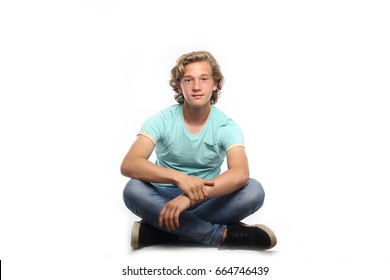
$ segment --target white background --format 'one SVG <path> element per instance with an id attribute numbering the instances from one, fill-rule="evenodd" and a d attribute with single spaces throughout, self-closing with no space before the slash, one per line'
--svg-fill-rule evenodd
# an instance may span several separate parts
<path id="1" fill-rule="evenodd" d="M 219 266 L 269 266 L 271 271 L 264 279 L 318 279 L 362 277 L 376 279 L 389 279 L 390 252 L 389 205 L 390 135 L 389 130 L 390 10 L 385 1 L 153 1 L 91 1 L 0 1 L 0 120 L 1 124 L 0 167 L 0 255 L 3 279 L 126 279 L 121 268 L 145 266 L 149 268 L 172 267 L 215 269 Z M 137 219 L 122 203 L 122 190 L 127 180 L 119 172 L 120 163 L 145 118 L 168 105 L 174 104 L 173 93 L 168 85 L 169 73 L 179 55 L 194 50 L 210 50 L 219 62 L 227 80 L 218 106 L 244 129 L 252 176 L 258 179 L 266 189 L 266 202 L 260 211 L 248 218 L 248 222 L 265 223 L 277 232 L 279 244 L 270 252 L 234 251 L 211 248 L 146 248 L 137 252 L 129 249 L 129 236 L 132 222 Z M 235 276 L 239 279 L 259 278 L 254 276 Z M 216 279 L 210 274 L 197 279 Z"/>

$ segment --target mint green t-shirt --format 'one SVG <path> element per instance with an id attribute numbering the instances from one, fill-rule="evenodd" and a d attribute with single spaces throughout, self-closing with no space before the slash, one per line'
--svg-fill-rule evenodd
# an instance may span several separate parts
<path id="1" fill-rule="evenodd" d="M 194 135 L 189 132 L 185 125 L 183 115 L 183 105 L 177 104 L 165 109 L 147 119 L 142 126 L 139 134 L 146 136 L 155 143 L 156 164 L 160 166 L 180 171 L 186 174 L 209 180 L 219 175 L 221 171 L 221 166 L 228 150 L 236 146 L 244 146 L 244 139 L 242 131 L 238 125 L 221 111 L 213 106 L 207 121 L 200 132 Z M 160 187 L 175 187 L 174 185 L 168 184 L 155 184 Z"/>

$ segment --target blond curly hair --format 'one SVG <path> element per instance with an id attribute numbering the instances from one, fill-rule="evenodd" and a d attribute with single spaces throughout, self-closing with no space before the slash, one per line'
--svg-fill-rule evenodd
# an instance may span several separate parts
<path id="1" fill-rule="evenodd" d="M 169 83 L 175 93 L 174 98 L 178 103 L 183 104 L 184 102 L 184 98 L 183 94 L 179 91 L 179 85 L 184 73 L 184 67 L 188 64 L 194 62 L 207 61 L 210 65 L 212 70 L 212 74 L 213 80 L 217 82 L 217 89 L 213 91 L 210 101 L 212 105 L 217 103 L 224 82 L 224 78 L 221 71 L 220 67 L 217 61 L 210 52 L 204 51 L 195 51 L 183 55 L 179 57 L 171 71 L 171 77 Z"/>

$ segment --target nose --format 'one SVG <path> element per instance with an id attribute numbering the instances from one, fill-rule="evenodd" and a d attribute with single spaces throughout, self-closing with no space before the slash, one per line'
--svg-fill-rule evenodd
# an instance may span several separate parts
<path id="1" fill-rule="evenodd" d="M 195 79 L 193 83 L 193 91 L 197 91 L 201 89 L 201 84 L 199 80 L 197 79 Z"/>

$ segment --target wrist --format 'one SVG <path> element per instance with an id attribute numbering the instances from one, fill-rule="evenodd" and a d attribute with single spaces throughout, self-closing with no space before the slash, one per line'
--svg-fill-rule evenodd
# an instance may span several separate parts
<path id="1" fill-rule="evenodd" d="M 186 175 L 183 173 L 178 171 L 174 171 L 172 178 L 173 182 L 173 184 L 176 184 L 174 185 L 179 186 L 181 181 L 182 181 L 183 175 Z"/>
<path id="2" fill-rule="evenodd" d="M 188 203 L 188 207 L 193 206 L 191 203 L 191 201 L 187 195 L 183 193 L 183 194 L 180 195 L 183 199 L 184 200 Z"/>

